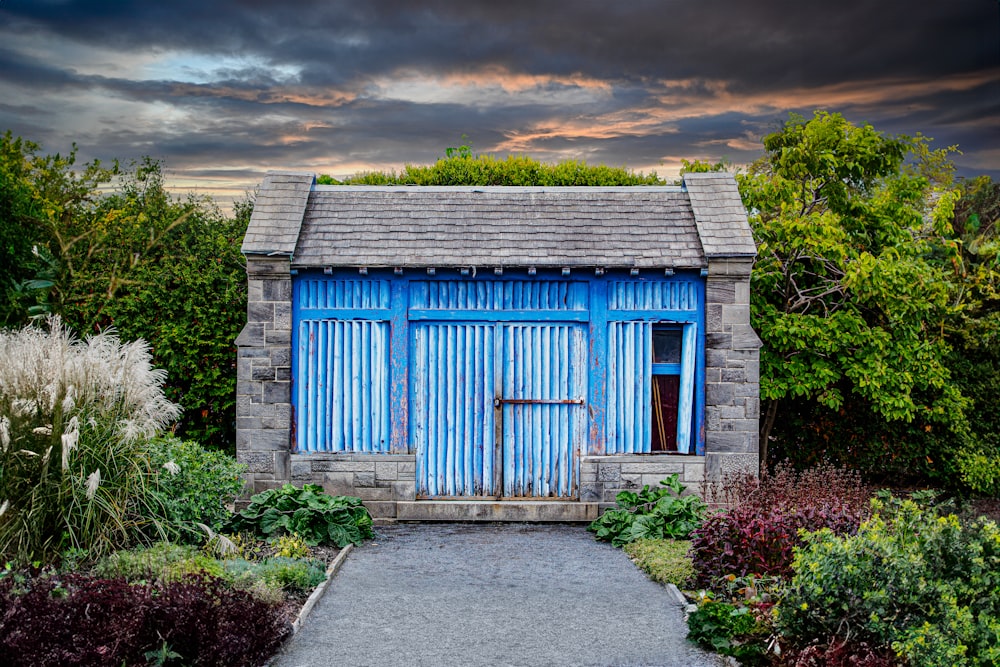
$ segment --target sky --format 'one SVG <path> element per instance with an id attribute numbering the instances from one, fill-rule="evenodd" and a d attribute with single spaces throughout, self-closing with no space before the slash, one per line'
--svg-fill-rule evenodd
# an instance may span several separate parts
<path id="1" fill-rule="evenodd" d="M 549 163 L 572 159 L 676 176 L 681 159 L 727 160 L 742 165 L 761 155 L 761 137 L 779 128 L 791 112 L 809 116 L 823 108 L 890 134 L 933 136 L 936 146 L 958 145 L 963 154 L 953 157 L 962 176 L 986 173 L 1000 180 L 1000 0 L 683 0 L 456 0 L 452 1 L 304 0 L 0 0 L 0 129 L 40 143 L 44 153 L 67 152 L 75 141 L 80 161 L 153 157 L 164 162 L 172 189 L 212 194 L 223 201 L 243 195 L 271 169 L 305 170 L 337 176 L 434 162 L 450 146 L 470 144 L 476 153 L 526 154 Z"/>

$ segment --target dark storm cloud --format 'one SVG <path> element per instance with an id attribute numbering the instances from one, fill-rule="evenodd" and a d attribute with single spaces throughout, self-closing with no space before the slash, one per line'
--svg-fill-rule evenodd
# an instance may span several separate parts
<path id="1" fill-rule="evenodd" d="M 860 1 L 833 3 L 715 0 L 546 1 L 532 0 L 332 2 L 328 0 L 112 2 L 6 0 L 0 4 L 0 125 L 43 142 L 77 140 L 83 157 L 153 155 L 189 177 L 226 178 L 279 167 L 346 169 L 360 164 L 380 167 L 432 160 L 466 133 L 477 150 L 527 152 L 546 160 L 571 158 L 648 168 L 689 156 L 745 162 L 759 154 L 759 139 L 794 111 L 807 115 L 815 108 L 829 108 L 892 133 L 922 131 L 945 144 L 962 142 L 967 170 L 993 168 L 1000 159 L 1000 30 L 996 0 Z"/>

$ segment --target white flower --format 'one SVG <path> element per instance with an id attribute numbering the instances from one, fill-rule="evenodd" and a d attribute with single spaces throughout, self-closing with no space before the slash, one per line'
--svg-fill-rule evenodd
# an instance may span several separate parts
<path id="1" fill-rule="evenodd" d="M 72 385 L 68 385 L 65 397 L 63 400 L 62 405 L 63 413 L 69 413 L 75 408 L 75 387 Z"/>
<path id="2" fill-rule="evenodd" d="M 87 477 L 86 485 L 87 485 L 86 497 L 89 499 L 93 498 L 100 484 L 101 478 L 100 469 L 97 469 Z"/>
<path id="3" fill-rule="evenodd" d="M 0 446 L 3 452 L 6 452 L 10 444 L 10 420 L 5 416 L 0 419 Z"/>
<path id="4" fill-rule="evenodd" d="M 62 449 L 62 470 L 68 469 L 69 463 L 69 458 L 71 453 L 78 443 L 79 437 L 79 423 L 77 417 L 73 416 L 69 421 L 67 430 L 61 435 Z"/>
<path id="5" fill-rule="evenodd" d="M 163 464 L 163 468 L 167 470 L 171 475 L 175 476 L 181 472 L 181 468 L 175 461 L 169 461 Z"/>
<path id="6" fill-rule="evenodd" d="M 37 427 L 33 429 L 33 433 L 38 435 L 42 435 L 49 436 L 52 434 L 52 428 L 50 424 L 45 426 Z"/>
<path id="7" fill-rule="evenodd" d="M 9 507 L 9 500 L 4 500 L 2 504 L 0 504 L 0 516 L 1 516 L 6 512 Z"/>

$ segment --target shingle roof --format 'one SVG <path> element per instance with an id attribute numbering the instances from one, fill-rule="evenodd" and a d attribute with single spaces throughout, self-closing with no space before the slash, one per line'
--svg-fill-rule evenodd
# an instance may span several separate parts
<path id="1" fill-rule="evenodd" d="M 295 176 L 294 184 L 271 173 L 262 186 L 243 248 L 244 253 L 292 253 L 292 265 L 296 268 L 330 266 L 402 267 L 531 266 L 545 267 L 588 266 L 685 269 L 705 267 L 710 257 L 754 255 L 753 241 L 732 175 L 721 179 L 698 179 L 695 188 L 661 187 L 503 187 L 311 186 L 307 202 L 302 202 L 303 176 Z M 267 209 L 258 217 L 258 208 L 266 192 Z M 697 211 L 707 211 L 706 221 L 696 220 Z M 295 197 L 288 196 L 293 184 Z M 296 221 L 294 210 L 302 210 Z"/>
<path id="2" fill-rule="evenodd" d="M 746 210 L 741 199 L 734 178 L 730 173 L 686 173 L 684 180 L 706 257 L 710 259 L 720 257 L 752 257 L 756 255 L 756 247 L 747 218 Z"/>
<path id="3" fill-rule="evenodd" d="M 291 255 L 295 248 L 308 198 L 315 179 L 314 174 L 269 172 L 265 177 L 257 196 L 251 218 L 242 246 L 242 252 L 246 254 Z"/>

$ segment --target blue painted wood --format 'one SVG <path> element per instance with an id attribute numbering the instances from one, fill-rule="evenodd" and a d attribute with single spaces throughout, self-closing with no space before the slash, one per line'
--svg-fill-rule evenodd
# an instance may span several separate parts
<path id="1" fill-rule="evenodd" d="M 692 448 L 692 413 L 694 402 L 695 368 L 698 333 L 698 325 L 694 323 L 684 325 L 682 337 L 680 385 L 678 399 L 677 434 L 676 444 L 677 452 L 683 454 L 689 453 Z"/>
<path id="2" fill-rule="evenodd" d="M 338 270 L 331 276 L 306 271 L 293 279 L 293 392 L 295 440 L 298 451 L 385 451 L 417 453 L 418 485 L 421 495 L 503 495 L 509 478 L 520 493 L 541 496 L 564 494 L 567 488 L 576 489 L 580 453 L 642 453 L 649 449 L 651 374 L 678 373 L 682 379 L 681 395 L 690 398 L 689 419 L 679 419 L 678 439 L 693 453 L 704 454 L 704 279 L 690 272 L 670 277 L 629 276 L 614 272 L 601 276 L 573 275 L 572 280 L 543 270 L 534 279 L 522 276 L 396 275 L 380 269 L 361 277 L 356 271 Z M 508 373 L 527 387 L 547 392 L 581 382 L 586 406 L 505 405 L 494 411 L 493 399 L 505 393 Z M 675 365 L 652 365 L 650 331 L 655 323 L 671 323 L 685 328 L 684 350 L 694 349 L 693 358 Z M 573 362 L 564 361 L 561 350 L 579 344 Z M 502 452 L 508 434 L 512 439 L 510 468 Z M 503 358 L 510 345 L 520 350 L 515 363 Z M 570 442 L 574 456 L 562 457 L 559 443 Z M 444 443 L 430 451 L 424 445 L 432 442 Z"/>

